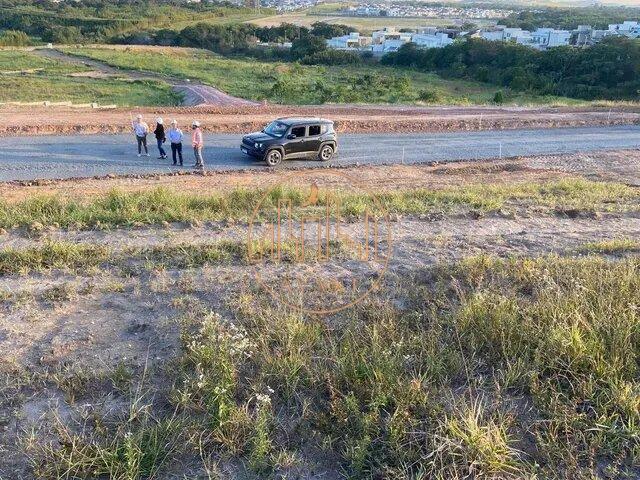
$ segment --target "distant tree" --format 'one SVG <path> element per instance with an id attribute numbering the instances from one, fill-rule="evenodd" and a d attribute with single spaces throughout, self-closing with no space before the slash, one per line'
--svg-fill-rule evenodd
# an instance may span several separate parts
<path id="1" fill-rule="evenodd" d="M 300 59 L 318 54 L 327 50 L 326 40 L 324 38 L 312 35 L 311 35 L 294 40 L 292 43 L 291 56 L 295 59 Z"/>
<path id="2" fill-rule="evenodd" d="M 53 43 L 64 44 L 69 44 L 81 42 L 83 40 L 83 36 L 79 28 L 74 26 L 61 26 L 59 27 L 54 27 L 51 31 L 48 39 L 50 39 Z"/>
<path id="3" fill-rule="evenodd" d="M 327 39 L 334 37 L 343 36 L 356 31 L 356 29 L 352 27 L 346 25 L 338 24 L 330 24 L 323 22 L 317 22 L 312 25 L 311 34 L 317 36 Z"/>

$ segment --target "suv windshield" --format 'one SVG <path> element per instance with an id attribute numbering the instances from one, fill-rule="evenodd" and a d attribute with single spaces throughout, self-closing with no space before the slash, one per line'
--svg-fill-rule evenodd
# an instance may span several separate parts
<path id="1" fill-rule="evenodd" d="M 263 132 L 272 136 L 277 137 L 282 137 L 286 132 L 288 128 L 286 124 L 276 121 L 275 121 L 266 126 Z"/>

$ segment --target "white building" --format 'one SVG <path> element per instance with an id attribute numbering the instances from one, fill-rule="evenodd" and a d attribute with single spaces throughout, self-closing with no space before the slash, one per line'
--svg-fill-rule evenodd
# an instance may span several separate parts
<path id="1" fill-rule="evenodd" d="M 502 26 L 497 26 L 495 30 L 481 32 L 480 36 L 486 40 L 493 41 L 513 42 L 541 50 L 561 46 L 566 46 L 570 45 L 572 32 L 564 30 L 558 30 L 550 28 L 539 28 L 533 32 L 516 28 L 509 28 Z"/>
<path id="2" fill-rule="evenodd" d="M 545 49 L 561 46 L 570 46 L 571 32 L 563 30 L 557 30 L 550 28 L 539 28 L 533 32 L 527 37 L 524 36 L 518 39 L 518 43 L 532 47 L 541 50 L 547 50 Z"/>
<path id="3" fill-rule="evenodd" d="M 640 38 L 640 22 L 634 21 L 625 21 L 621 24 L 609 24 L 609 31 L 613 34 L 623 35 L 632 38 Z"/>
<path id="4" fill-rule="evenodd" d="M 380 43 L 373 43 L 371 51 L 375 54 L 379 54 L 379 55 L 398 51 L 404 44 L 409 43 L 409 41 L 405 39 L 388 39 Z"/>
<path id="5" fill-rule="evenodd" d="M 440 48 L 444 47 L 453 43 L 453 41 L 447 34 L 443 33 L 428 34 L 413 34 L 411 37 L 411 42 L 422 48 Z"/>
<path id="6" fill-rule="evenodd" d="M 328 48 L 344 50 L 353 50 L 360 49 L 371 44 L 373 39 L 370 37 L 362 36 L 357 32 L 352 32 L 347 35 L 332 38 L 327 40 L 327 44 Z"/>
<path id="7" fill-rule="evenodd" d="M 408 32 L 398 32 L 395 28 L 391 27 L 386 27 L 381 30 L 372 32 L 372 44 L 381 44 L 388 40 L 398 40 L 407 43 L 411 41 L 412 33 Z"/>
<path id="8" fill-rule="evenodd" d="M 501 25 L 497 25 L 495 30 L 481 32 L 481 37 L 487 40 L 492 41 L 517 42 L 519 38 L 525 38 L 529 37 L 530 32 L 522 30 L 521 28 L 511 28 Z"/>

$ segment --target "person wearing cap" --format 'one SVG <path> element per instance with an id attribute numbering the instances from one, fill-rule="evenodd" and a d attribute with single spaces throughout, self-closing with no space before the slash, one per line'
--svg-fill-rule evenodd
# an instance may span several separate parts
<path id="1" fill-rule="evenodd" d="M 173 165 L 177 165 L 177 159 L 176 157 L 178 154 L 180 166 L 183 166 L 182 145 L 183 137 L 183 133 L 177 126 L 177 122 L 174 118 L 171 122 L 171 126 L 167 133 L 171 146 Z"/>
<path id="2" fill-rule="evenodd" d="M 147 141 L 147 135 L 149 132 L 149 127 L 143 120 L 142 115 L 137 115 L 136 119 L 132 125 L 137 141 L 138 153 L 138 157 L 142 157 L 142 149 L 144 146 L 145 156 L 150 156 L 148 152 Z"/>
<path id="3" fill-rule="evenodd" d="M 196 161 L 194 168 L 203 169 L 204 165 L 202 153 L 203 146 L 203 137 L 202 132 L 200 128 L 200 122 L 197 121 L 193 121 L 192 126 L 192 144 Z"/>
<path id="4" fill-rule="evenodd" d="M 157 143 L 157 145 L 160 155 L 159 159 L 167 159 L 167 154 L 163 147 L 163 144 L 166 140 L 165 132 L 162 118 L 158 117 L 156 120 L 156 127 L 154 133 Z"/>

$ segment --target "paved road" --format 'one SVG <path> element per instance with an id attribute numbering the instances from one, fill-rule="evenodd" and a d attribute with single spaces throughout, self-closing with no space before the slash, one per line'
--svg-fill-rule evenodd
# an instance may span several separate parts
<path id="1" fill-rule="evenodd" d="M 640 148 L 640 126 L 619 126 L 615 127 L 566 128 L 562 129 L 440 133 L 436 134 L 353 134 L 340 136 L 340 151 L 331 163 L 336 165 L 390 163 L 416 163 L 434 161 L 454 161 L 495 158 L 500 156 L 534 155 L 628 148 Z M 79 136 L 0 137 L 0 181 L 80 177 L 114 174 L 129 174 L 166 172 L 174 170 L 169 161 L 157 159 L 155 143 L 149 137 L 151 158 L 137 158 L 134 137 L 126 135 L 93 135 Z M 227 134 L 205 134 L 205 162 L 208 169 L 222 170 L 251 168 L 264 169 L 268 167 L 241 154 L 239 150 L 240 136 Z M 285 161 L 282 166 L 318 166 L 320 161 Z M 193 164 L 193 154 L 189 148 L 185 148 L 187 166 Z"/>

